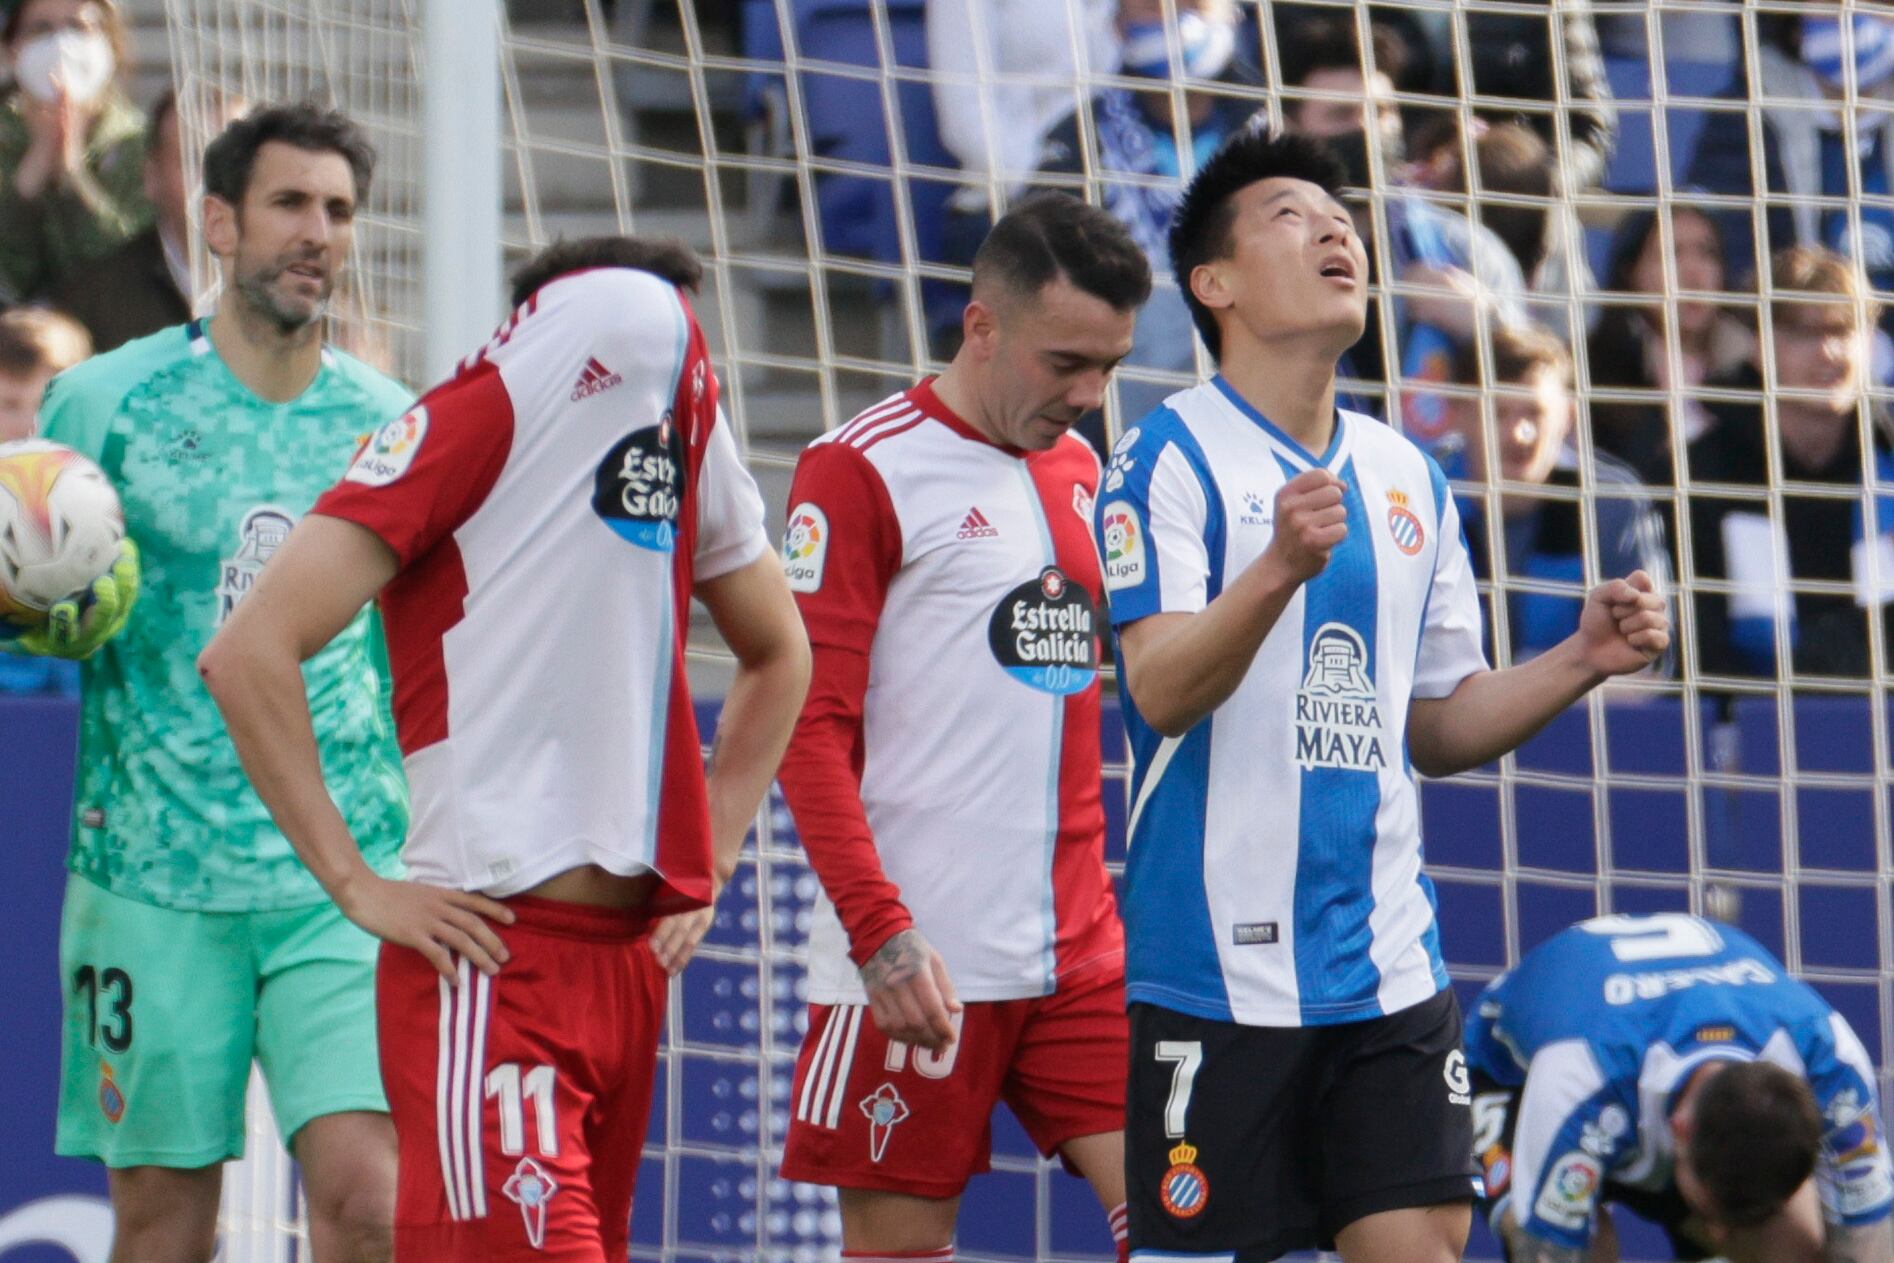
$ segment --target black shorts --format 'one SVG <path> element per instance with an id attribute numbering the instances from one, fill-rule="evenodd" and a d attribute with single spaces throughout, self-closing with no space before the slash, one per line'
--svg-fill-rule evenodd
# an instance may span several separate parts
<path id="1" fill-rule="evenodd" d="M 1475 1207 L 1492 1228 L 1509 1263 L 1512 1255 L 1493 1216 L 1511 1193 L 1512 1152 L 1518 1120 L 1518 1105 L 1524 1088 L 1504 1086 L 1476 1071 L 1472 1076 L 1476 1115 L 1480 1121 L 1476 1143 L 1481 1147 L 1476 1156 L 1484 1174 L 1485 1191 Z M 1598 1196 L 1601 1204 L 1620 1204 L 1636 1215 L 1662 1228 L 1670 1239 L 1675 1260 L 1698 1261 L 1712 1259 L 1715 1253 L 1685 1234 L 1683 1226 L 1693 1213 L 1673 1185 L 1659 1191 L 1632 1188 L 1607 1178 Z"/>
<path id="2" fill-rule="evenodd" d="M 1130 1244 L 1133 1249 L 1234 1253 L 1239 1263 L 1260 1263 L 1294 1250 L 1332 1247 L 1336 1233 L 1359 1218 L 1383 1211 L 1470 1200 L 1478 1188 L 1459 1006 L 1451 990 L 1397 1013 L 1354 1023 L 1298 1028 L 1253 1027 L 1199 1018 L 1143 1003 L 1130 1006 L 1132 1061 L 1128 1084 L 1127 1163 Z"/>

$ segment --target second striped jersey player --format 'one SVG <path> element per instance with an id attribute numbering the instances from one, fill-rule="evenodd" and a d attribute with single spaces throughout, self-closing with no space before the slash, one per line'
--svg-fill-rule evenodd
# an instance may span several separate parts
<path id="1" fill-rule="evenodd" d="M 1668 642 L 1661 600 L 1638 575 L 1593 590 L 1573 638 L 1522 667 L 1491 672 L 1482 655 L 1478 601 L 1456 511 L 1440 469 L 1406 438 L 1368 416 L 1335 407 L 1335 361 L 1364 330 L 1368 260 L 1344 205 L 1333 157 L 1311 142 L 1245 132 L 1203 166 L 1182 202 L 1170 239 L 1179 282 L 1220 372 L 1127 430 L 1106 473 L 1095 510 L 1134 764 L 1125 897 L 1132 1058 L 1126 1135 L 1131 1257 L 1259 1260 L 1331 1242 L 1347 1263 L 1442 1263 L 1460 1258 L 1475 1189 L 1467 1072 L 1422 857 L 1415 768 L 1439 776 L 1497 758 L 1606 677 L 1639 669 Z"/>

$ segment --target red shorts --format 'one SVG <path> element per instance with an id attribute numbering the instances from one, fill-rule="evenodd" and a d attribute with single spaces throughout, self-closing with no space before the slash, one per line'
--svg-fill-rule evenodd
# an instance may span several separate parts
<path id="1" fill-rule="evenodd" d="M 667 981 L 644 941 L 647 921 L 627 913 L 519 896 L 508 902 L 519 919 L 497 929 L 512 957 L 492 979 L 461 961 L 459 984 L 450 984 L 416 951 L 384 944 L 376 982 L 381 1068 L 400 1149 L 394 1255 L 403 1263 L 460 1263 L 465 1260 L 601 1263 L 626 1259 L 633 1187 L 650 1110 Z"/>
<path id="2" fill-rule="evenodd" d="M 782 1174 L 792 1180 L 850 1188 L 879 1189 L 932 1198 L 957 1197 L 971 1176 L 990 1169 L 990 1117 L 996 1102 L 1004 1100 L 1041 1152 L 1049 1156 L 1071 1139 L 1124 1129 L 1128 1036 L 1122 965 L 1115 961 L 1042 998 L 965 1004 L 958 1040 L 940 1055 L 887 1040 L 864 1005 L 811 1006 L 809 1029 L 798 1056 Z"/>

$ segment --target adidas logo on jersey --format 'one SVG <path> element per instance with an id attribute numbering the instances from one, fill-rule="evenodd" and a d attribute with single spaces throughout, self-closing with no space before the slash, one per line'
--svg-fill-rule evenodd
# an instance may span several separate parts
<path id="1" fill-rule="evenodd" d="M 576 403 L 615 387 L 623 382 L 623 376 L 609 370 L 594 357 L 589 358 L 570 395 L 571 401 Z"/>
<path id="2" fill-rule="evenodd" d="M 1000 533 L 976 506 L 970 509 L 956 533 L 956 538 L 960 540 L 998 537 Z"/>

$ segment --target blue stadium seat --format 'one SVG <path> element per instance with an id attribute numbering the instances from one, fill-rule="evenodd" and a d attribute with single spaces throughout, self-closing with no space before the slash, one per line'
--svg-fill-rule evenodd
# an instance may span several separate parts
<path id="1" fill-rule="evenodd" d="M 1430 864 L 1498 871 L 1502 867 L 1503 851 L 1497 786 L 1450 781 L 1428 781 L 1421 786 L 1420 805 L 1425 856 Z"/>
<path id="2" fill-rule="evenodd" d="M 1654 128 L 1660 112 L 1652 104 L 1653 82 L 1649 62 L 1637 56 L 1612 55 L 1605 59 L 1607 77 L 1618 104 L 1619 129 L 1615 148 L 1608 162 L 1603 186 L 1611 192 L 1648 195 L 1658 188 Z M 1724 61 L 1667 60 L 1665 82 L 1667 96 L 1713 97 L 1729 85 L 1735 67 Z M 1671 105 L 1662 109 L 1673 188 L 1688 170 L 1708 114 L 1702 109 Z"/>
<path id="3" fill-rule="evenodd" d="M 1844 1017 L 1861 1040 L 1876 1065 L 1882 1065 L 1884 1049 L 1880 1022 L 1878 986 L 1873 983 L 1841 983 L 1820 981 L 1812 984 L 1822 997 Z"/>
<path id="4" fill-rule="evenodd" d="M 1633 915 L 1648 915 L 1690 911 L 1690 892 L 1686 883 L 1672 886 L 1647 886 L 1620 884 L 1613 887 L 1612 910 L 1615 914 Z"/>
<path id="5" fill-rule="evenodd" d="M 1871 702 L 1867 697 L 1813 695 L 1796 698 L 1790 715 L 1796 766 L 1800 772 L 1860 776 L 1860 785 L 1794 785 L 1799 865 L 1806 868 L 1872 871 L 1876 863 L 1874 826 L 1873 741 Z M 1729 827 L 1716 841 L 1709 858 L 1715 865 L 1767 872 L 1782 871 L 1782 787 L 1766 786 L 1732 791 Z M 1764 696 L 1738 699 L 1732 716 L 1737 736 L 1737 770 L 1759 778 L 1782 775 L 1782 732 L 1776 700 Z"/>
<path id="6" fill-rule="evenodd" d="M 631 1223 L 631 1242 L 634 1248 L 648 1255 L 655 1255 L 665 1246 L 664 1227 L 666 1194 L 665 1165 L 662 1159 L 648 1157 L 640 1162 L 635 1190 Z M 655 1119 L 663 1115 L 661 1104 L 664 1099 L 661 1086 L 652 1113 Z"/>
<path id="7" fill-rule="evenodd" d="M 814 156 L 886 167 L 891 163 L 893 135 L 901 136 L 908 163 L 949 168 L 958 165 L 939 140 L 930 88 L 922 82 L 900 81 L 894 92 L 895 117 L 890 119 L 879 81 L 805 69 L 800 82 Z M 874 176 L 819 172 L 816 178 L 823 251 L 885 262 L 904 262 L 891 180 Z M 796 45 L 803 58 L 880 68 L 884 57 L 867 0 L 797 0 Z M 894 0 L 886 5 L 886 32 L 896 66 L 915 70 L 928 64 L 923 0 Z M 938 261 L 946 201 L 955 186 L 944 180 L 908 180 L 919 258 Z"/>
<path id="8" fill-rule="evenodd" d="M 1803 967 L 1876 969 L 1879 962 L 1879 935 L 1873 930 L 1877 923 L 1876 891 L 1868 886 L 1825 885 L 1804 881 L 1797 889 Z"/>
<path id="9" fill-rule="evenodd" d="M 955 1245 L 958 1253 L 1035 1258 L 1037 1253 L 1037 1206 L 1035 1177 L 1029 1172 L 996 1171 L 977 1177 L 969 1184 L 962 1202 Z"/>
<path id="10" fill-rule="evenodd" d="M 1061 1258 L 1080 1256 L 1093 1259 L 1108 1259 L 1114 1256 L 1114 1247 L 1106 1217 L 1089 1185 L 1081 1179 L 1055 1174 L 1050 1181 L 1051 1208 L 1050 1237 L 1051 1255 Z"/>
<path id="11" fill-rule="evenodd" d="M 1434 876 L 1442 956 L 1456 968 L 1467 966 L 1500 969 L 1506 966 L 1502 888 L 1497 881 L 1464 881 Z"/>
<path id="12" fill-rule="evenodd" d="M 1548 938 L 1578 921 L 1591 918 L 1599 913 L 1595 892 L 1591 887 L 1557 885 L 1522 879 L 1517 888 L 1520 951 L 1524 953 Z"/>
<path id="13" fill-rule="evenodd" d="M 1736 924 L 1781 959 L 1785 957 L 1786 949 L 1784 903 L 1784 888 L 1777 884 L 1736 887 L 1740 903 Z"/>

